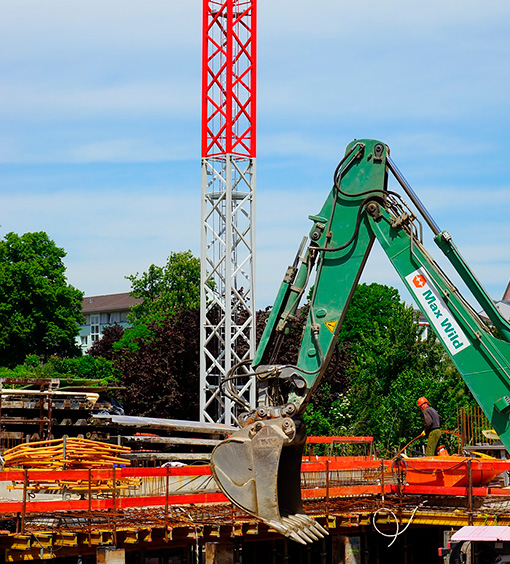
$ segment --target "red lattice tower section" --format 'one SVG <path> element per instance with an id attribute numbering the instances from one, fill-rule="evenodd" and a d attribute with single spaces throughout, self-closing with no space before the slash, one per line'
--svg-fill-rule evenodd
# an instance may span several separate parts
<path id="1" fill-rule="evenodd" d="M 255 347 L 254 264 L 254 229 L 256 130 L 256 0 L 204 0 L 203 26 L 202 156 L 201 313 L 200 411 L 202 421 L 228 424 L 236 423 L 238 413 L 255 405 L 255 384 L 253 378 L 245 377 L 237 380 L 235 396 L 224 397 L 221 382 L 231 374 L 231 369 L 239 363 L 253 358 Z"/>
<path id="2" fill-rule="evenodd" d="M 202 157 L 222 156 L 228 154 L 248 157 L 256 157 L 256 1 L 227 0 L 223 2 L 207 0 L 204 3 L 203 79 L 202 92 Z"/>

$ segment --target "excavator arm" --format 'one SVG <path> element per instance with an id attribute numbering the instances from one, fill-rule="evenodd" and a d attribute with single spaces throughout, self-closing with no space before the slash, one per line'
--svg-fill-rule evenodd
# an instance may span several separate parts
<path id="1" fill-rule="evenodd" d="M 510 451 L 510 327 L 460 255 L 447 231 L 441 232 L 391 159 L 387 145 L 375 140 L 356 140 L 350 144 L 334 175 L 334 185 L 319 213 L 310 217 L 313 223 L 308 240 L 303 242 L 293 265 L 288 267 L 251 366 L 258 382 L 258 407 L 238 418 L 242 429 L 218 445 L 213 453 L 211 465 L 216 480 L 227 496 L 242 509 L 260 518 L 283 534 L 301 542 L 310 542 L 326 532 L 303 512 L 300 491 L 300 464 L 306 433 L 301 416 L 327 368 L 352 296 L 376 238 L 455 365 L 506 447 Z M 493 334 L 425 249 L 422 242 L 422 220 L 432 229 L 434 239 L 498 330 L 498 338 Z M 275 359 L 281 342 L 295 318 L 301 300 L 315 271 L 307 320 L 296 365 L 277 365 Z M 394 176 L 406 196 L 388 189 L 388 174 Z"/>

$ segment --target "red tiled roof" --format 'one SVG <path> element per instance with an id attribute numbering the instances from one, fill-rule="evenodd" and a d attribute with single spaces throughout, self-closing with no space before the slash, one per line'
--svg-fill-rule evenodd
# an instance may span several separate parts
<path id="1" fill-rule="evenodd" d="M 127 310 L 137 304 L 141 303 L 142 299 L 138 298 L 134 298 L 127 292 L 123 293 L 95 296 L 90 296 L 84 297 L 82 304 L 82 313 L 86 314 L 107 311 L 116 311 Z"/>

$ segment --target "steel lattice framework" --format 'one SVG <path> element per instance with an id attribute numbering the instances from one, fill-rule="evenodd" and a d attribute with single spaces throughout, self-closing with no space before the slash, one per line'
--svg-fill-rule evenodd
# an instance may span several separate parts
<path id="1" fill-rule="evenodd" d="M 200 408 L 202 421 L 236 423 L 238 406 L 222 394 L 220 383 L 229 373 L 230 369 L 240 361 L 253 358 L 255 342 L 254 276 L 254 224 L 256 133 L 256 0 L 204 0 L 203 27 L 202 143 L 201 328 Z M 248 404 L 255 406 L 255 382 L 251 377 L 237 381 L 237 390 Z"/>

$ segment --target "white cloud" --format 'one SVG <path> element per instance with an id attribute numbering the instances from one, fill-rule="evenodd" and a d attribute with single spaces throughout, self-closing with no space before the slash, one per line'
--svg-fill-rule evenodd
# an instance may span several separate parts
<path id="1" fill-rule="evenodd" d="M 170 252 L 189 249 L 199 255 L 200 210 L 198 167 L 196 189 L 190 189 L 187 182 L 181 185 L 168 186 L 164 194 L 149 186 L 139 189 L 91 191 L 84 188 L 46 193 L 2 194 L 2 213 L 0 237 L 9 231 L 19 232 L 45 230 L 68 254 L 66 260 L 70 282 L 90 295 L 129 290 L 125 276 L 146 270 L 151 263 L 163 264 Z M 303 236 L 308 234 L 311 224 L 307 216 L 318 211 L 329 190 L 328 186 L 308 190 L 296 189 L 290 194 L 288 190 L 267 187 L 258 193 L 257 216 L 256 294 L 258 307 L 265 307 L 273 302 L 287 266 L 292 263 Z M 481 229 L 469 229 L 471 218 L 460 233 L 454 233 L 454 239 L 460 251 L 494 298 L 500 298 L 510 277 L 510 259 L 506 250 L 510 229 L 504 225 L 491 230 L 489 223 Z M 392 285 L 398 288 L 406 300 L 411 301 L 393 268 L 381 249 L 374 248 L 362 280 Z M 452 270 L 427 233 L 425 245 L 447 271 Z M 486 212 L 494 211 L 497 199 L 486 200 Z M 500 235 L 495 239 L 494 230 Z"/>
<path id="2" fill-rule="evenodd" d="M 308 158 L 321 160 L 329 160 L 333 161 L 339 158 L 339 150 L 337 141 L 333 139 L 331 135 L 327 135 L 323 138 L 319 140 L 306 136 L 304 132 L 297 130 L 290 130 L 281 132 L 275 131 L 271 133 L 267 134 L 262 133 L 258 138 L 259 155 L 263 158 L 266 157 L 294 157 L 305 156 Z"/>
<path id="3" fill-rule="evenodd" d="M 304 43 L 310 38 L 315 39 L 337 37 L 342 34 L 357 40 L 355 47 L 362 49 L 366 43 L 375 42 L 379 33 L 388 31 L 388 36 L 408 40 L 430 35 L 435 31 L 447 30 L 453 27 L 468 27 L 475 31 L 483 27 L 484 23 L 501 21 L 510 15 L 510 8 L 505 0 L 491 1 L 489 10 L 487 5 L 474 0 L 451 0 L 447 2 L 440 0 L 432 0 L 425 3 L 390 0 L 382 3 L 377 0 L 362 0 L 351 4 L 339 2 L 335 0 L 318 0 L 312 5 L 306 0 L 281 0 L 276 3 L 269 0 L 262 0 L 259 4 L 259 13 L 265 24 L 266 33 L 280 33 L 283 37 L 298 36 Z M 260 33 L 264 35 L 264 27 Z"/>
<path id="4" fill-rule="evenodd" d="M 272 303 L 287 266 L 293 262 L 299 244 L 303 236 L 307 235 L 312 225 L 307 215 L 316 213 L 329 191 L 329 187 L 320 192 L 312 190 L 306 191 L 296 189 L 290 198 L 289 192 L 275 189 L 268 189 L 259 195 L 259 205 L 258 216 L 260 220 L 257 227 L 257 260 L 258 272 L 265 273 L 257 278 L 257 292 L 258 300 L 265 305 Z M 468 264 L 494 299 L 500 299 L 510 278 L 510 258 L 507 252 L 507 242 L 510 238 L 510 228 L 506 226 L 506 219 L 502 216 L 500 226 L 494 223 L 491 229 L 483 228 L 488 226 L 476 224 L 476 216 L 480 211 L 480 201 L 478 207 L 470 208 L 475 220 L 469 215 L 464 216 L 465 229 L 457 237 L 453 229 L 455 243 Z M 400 280 L 397 273 L 380 247 L 375 245 L 363 275 L 362 282 L 376 282 L 397 287 L 407 302 L 412 300 Z M 431 231 L 425 230 L 424 246 L 464 293 L 465 289 L 459 277 L 433 241 Z M 498 209 L 497 199 L 487 199 L 485 203 L 487 211 L 496 214 Z"/>

